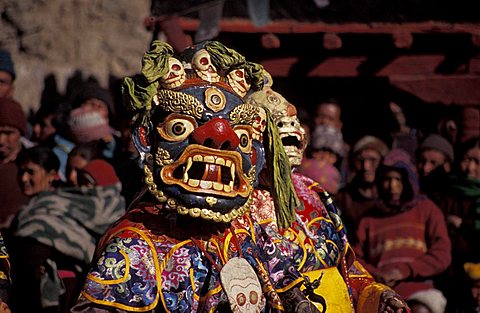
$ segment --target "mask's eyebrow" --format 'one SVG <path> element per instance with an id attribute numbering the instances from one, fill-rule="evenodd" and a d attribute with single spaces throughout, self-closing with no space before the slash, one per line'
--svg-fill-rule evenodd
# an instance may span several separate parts
<path id="1" fill-rule="evenodd" d="M 164 110 L 168 112 L 185 114 L 200 119 L 204 111 L 204 106 L 198 99 L 191 95 L 180 92 L 169 90 L 159 90 L 153 100 L 155 105 L 160 107 Z"/>
<path id="2" fill-rule="evenodd" d="M 229 117 L 230 120 L 232 125 L 243 124 L 251 125 L 254 121 L 255 117 L 259 115 L 259 107 L 250 104 L 246 104 L 244 103 L 236 107 L 230 112 Z"/>

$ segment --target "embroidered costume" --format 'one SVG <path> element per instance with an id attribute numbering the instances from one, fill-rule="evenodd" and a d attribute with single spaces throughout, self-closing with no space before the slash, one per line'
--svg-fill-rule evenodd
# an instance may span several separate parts
<path id="1" fill-rule="evenodd" d="M 146 188 L 130 211 L 111 228 L 101 241 L 95 261 L 74 312 L 124 312 L 311 312 L 315 309 L 300 291 L 299 286 L 303 281 L 302 276 L 285 256 L 293 248 L 270 222 L 275 208 L 270 197 L 254 188 L 266 158 L 262 142 L 265 129 L 274 130 L 269 116 L 264 109 L 244 103 L 243 98 L 251 89 L 258 90 L 263 86 L 262 66 L 247 61 L 241 55 L 217 42 L 206 42 L 190 48 L 175 57 L 172 48 L 164 42 L 155 41 L 143 59 L 142 75 L 126 78 L 123 86 L 125 104 L 135 113 L 132 128 L 133 140 L 143 160 Z M 284 206 L 297 201 L 289 178 L 275 190 L 286 199 Z M 286 159 L 285 152 L 281 155 L 267 148 L 267 154 L 277 159 Z M 275 223 L 285 221 L 285 216 L 279 216 Z M 258 213 L 254 218 L 249 212 L 252 208 Z"/>
<path id="2" fill-rule="evenodd" d="M 291 260 L 297 270 L 303 274 L 305 280 L 302 289 L 310 301 L 314 303 L 321 312 L 382 312 L 388 305 L 394 312 L 398 308 L 407 308 L 406 304 L 387 286 L 377 283 L 355 258 L 353 251 L 350 247 L 342 221 L 332 200 L 328 194 L 318 183 L 307 177 L 294 171 L 292 175 L 292 181 L 301 204 L 296 206 L 296 219 L 286 226 L 279 225 L 280 233 L 290 241 L 291 250 L 282 251 Z M 296 115 L 296 108 L 281 95 L 271 89 L 272 79 L 268 73 L 264 72 L 266 76 L 266 85 L 262 90 L 252 93 L 247 99 L 247 103 L 268 109 L 271 113 L 281 138 L 292 167 L 299 167 L 306 145 L 305 132 Z M 275 179 L 283 179 L 283 177 L 270 177 L 271 185 L 275 185 Z"/>

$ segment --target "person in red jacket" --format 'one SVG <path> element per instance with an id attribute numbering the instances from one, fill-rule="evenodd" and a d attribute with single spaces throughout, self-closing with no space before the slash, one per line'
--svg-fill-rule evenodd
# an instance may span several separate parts
<path id="1" fill-rule="evenodd" d="M 368 270 L 378 281 L 383 282 L 391 287 L 407 300 L 417 292 L 435 289 L 431 278 L 441 273 L 448 267 L 451 261 L 451 245 L 443 214 L 437 206 L 425 196 L 418 195 L 418 180 L 408 154 L 404 150 L 396 149 L 387 154 L 382 165 L 377 172 L 376 180 L 379 196 L 374 208 L 369 215 L 361 219 L 357 232 L 359 242 L 354 248 L 358 257 Z"/>

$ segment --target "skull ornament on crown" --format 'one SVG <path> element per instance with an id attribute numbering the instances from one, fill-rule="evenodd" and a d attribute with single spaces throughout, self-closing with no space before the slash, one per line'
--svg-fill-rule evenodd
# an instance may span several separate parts
<path id="1" fill-rule="evenodd" d="M 246 61 L 243 56 L 217 42 L 207 42 L 189 48 L 176 57 L 168 43 L 154 41 L 150 50 L 144 56 L 142 63 L 142 75 L 126 78 L 123 85 L 124 102 L 135 113 L 132 129 L 133 140 L 143 160 L 146 183 L 150 192 L 162 203 L 182 214 L 220 222 L 228 222 L 243 214 L 249 206 L 253 189 L 259 170 L 264 166 L 264 151 L 261 141 L 267 117 L 263 109 L 243 102 L 242 97 L 252 88 L 258 91 L 263 85 L 262 66 Z"/>
<path id="2" fill-rule="evenodd" d="M 273 81 L 270 75 L 264 70 L 264 89 L 254 92 L 247 96 L 246 103 L 265 108 L 271 112 L 273 120 L 277 126 L 280 137 L 291 165 L 293 167 L 299 166 L 301 164 L 304 152 L 307 144 L 306 139 L 306 133 L 297 116 L 297 112 L 295 106 L 289 102 L 280 94 L 271 89 Z"/>

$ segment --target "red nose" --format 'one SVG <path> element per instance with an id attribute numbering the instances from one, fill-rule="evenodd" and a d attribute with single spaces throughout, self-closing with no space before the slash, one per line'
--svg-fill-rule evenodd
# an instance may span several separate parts
<path id="1" fill-rule="evenodd" d="M 239 143 L 239 138 L 233 130 L 230 125 L 225 119 L 219 118 L 213 118 L 205 124 L 198 128 L 192 133 L 191 138 L 194 143 L 205 146 L 209 148 L 217 149 L 222 150 L 234 150 L 238 147 Z"/>

